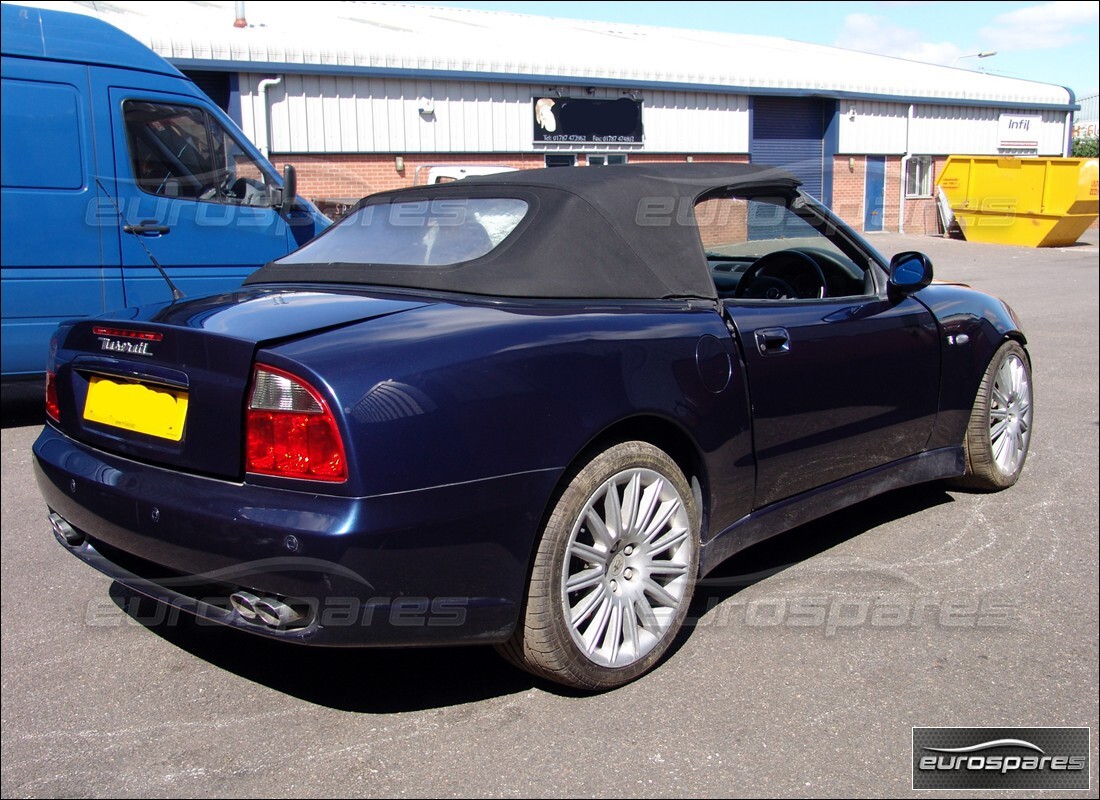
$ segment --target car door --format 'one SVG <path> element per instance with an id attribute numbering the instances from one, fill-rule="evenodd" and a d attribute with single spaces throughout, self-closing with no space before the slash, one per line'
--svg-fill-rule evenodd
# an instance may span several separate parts
<path id="1" fill-rule="evenodd" d="M 753 199 L 735 198 L 740 208 L 701 219 L 700 225 L 712 267 L 740 273 L 743 283 L 720 301 L 740 345 L 749 387 L 757 477 L 754 507 L 762 506 L 922 451 L 933 428 L 938 400 L 940 367 L 937 326 L 930 312 L 916 300 L 888 298 L 880 269 L 845 236 L 800 199 L 779 198 Z"/>
<path id="2" fill-rule="evenodd" d="M 781 302 L 722 301 L 727 315 L 735 327 L 745 359 L 752 410 L 754 448 L 757 464 L 756 508 L 919 452 L 928 440 L 935 419 L 939 368 L 936 328 L 930 313 L 914 299 L 894 303 L 880 296 L 829 301 Z"/>

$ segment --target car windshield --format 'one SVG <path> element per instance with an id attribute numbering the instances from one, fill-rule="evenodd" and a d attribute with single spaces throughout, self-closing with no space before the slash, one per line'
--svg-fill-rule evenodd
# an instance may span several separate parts
<path id="1" fill-rule="evenodd" d="M 790 204 L 785 198 L 712 196 L 695 204 L 695 215 L 705 251 L 710 258 L 760 257 L 769 253 L 794 247 L 814 247 L 826 250 L 837 256 L 845 255 L 831 239 L 832 227 L 827 221 L 813 214 L 797 200 Z"/>
<path id="2" fill-rule="evenodd" d="M 875 284 L 870 262 L 853 247 L 829 219 L 800 197 L 758 195 L 746 197 L 718 194 L 704 198 L 695 205 L 695 222 L 719 296 L 728 299 L 764 300 L 817 299 L 868 295 L 874 292 Z"/>
<path id="3" fill-rule="evenodd" d="M 445 266 L 480 258 L 495 248 L 513 231 L 527 213 L 528 202 L 513 198 L 438 198 L 436 199 L 365 205 L 354 211 L 327 233 L 281 260 L 280 264 L 371 264 L 429 266 Z"/>

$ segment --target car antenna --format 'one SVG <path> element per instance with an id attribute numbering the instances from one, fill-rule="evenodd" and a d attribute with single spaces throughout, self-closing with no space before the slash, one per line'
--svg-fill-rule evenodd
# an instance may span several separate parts
<path id="1" fill-rule="evenodd" d="M 135 235 L 142 248 L 151 262 L 158 271 L 170 289 L 174 301 L 185 298 L 184 293 L 178 288 L 141 238 L 139 227 L 130 224 L 116 200 L 106 189 L 97 176 L 95 180 L 98 187 L 111 202 L 123 224 L 123 231 Z"/>

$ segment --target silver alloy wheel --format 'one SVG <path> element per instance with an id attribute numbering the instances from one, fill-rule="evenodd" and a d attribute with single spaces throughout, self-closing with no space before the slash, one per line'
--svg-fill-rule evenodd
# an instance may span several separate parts
<path id="1" fill-rule="evenodd" d="M 999 491 L 1013 485 L 1021 475 L 1028 452 L 1033 426 L 1034 411 L 1030 359 L 1022 344 L 1014 340 L 1005 340 L 989 361 L 978 387 L 963 441 L 965 472 L 952 482 L 958 488 L 981 491 Z"/>
<path id="2" fill-rule="evenodd" d="M 990 440 L 993 455 L 998 467 L 1006 474 L 1014 473 L 1028 450 L 1031 422 L 1031 391 L 1027 371 L 1019 356 L 1012 354 L 1001 363 L 995 377 L 989 411 Z"/>
<path id="3" fill-rule="evenodd" d="M 673 484 L 653 469 L 632 468 L 613 475 L 592 494 L 574 523 L 562 569 L 561 607 L 573 642 L 590 661 L 603 667 L 620 667 L 638 662 L 658 644 L 671 627 L 678 626 L 681 608 L 690 596 L 691 566 L 696 562 L 689 514 L 682 497 Z"/>

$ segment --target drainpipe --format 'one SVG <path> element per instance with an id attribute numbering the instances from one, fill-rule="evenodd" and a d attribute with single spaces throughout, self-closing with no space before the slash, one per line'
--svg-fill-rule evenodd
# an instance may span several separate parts
<path id="1" fill-rule="evenodd" d="M 913 155 L 910 151 L 910 127 L 912 123 L 914 115 L 914 104 L 910 103 L 908 108 L 908 112 L 906 130 L 906 139 L 905 152 L 901 161 L 900 199 L 899 208 L 899 225 L 898 232 L 905 234 L 906 181 L 907 175 L 907 166 L 909 161 Z"/>
<path id="2" fill-rule="evenodd" d="M 1073 131 L 1072 133 L 1074 110 L 1066 111 L 1066 121 L 1064 131 L 1064 152 L 1066 158 L 1072 156 L 1073 136 Z M 1069 104 L 1071 107 L 1077 105 L 1075 94 L 1071 88 L 1063 87 L 1068 94 L 1069 98 Z"/>
<path id="3" fill-rule="evenodd" d="M 280 84 L 284 77 L 280 75 L 274 78 L 265 78 L 259 82 L 257 91 L 260 110 L 257 133 L 257 146 L 264 158 L 269 158 L 270 150 L 270 130 L 267 97 L 267 89 Z"/>

